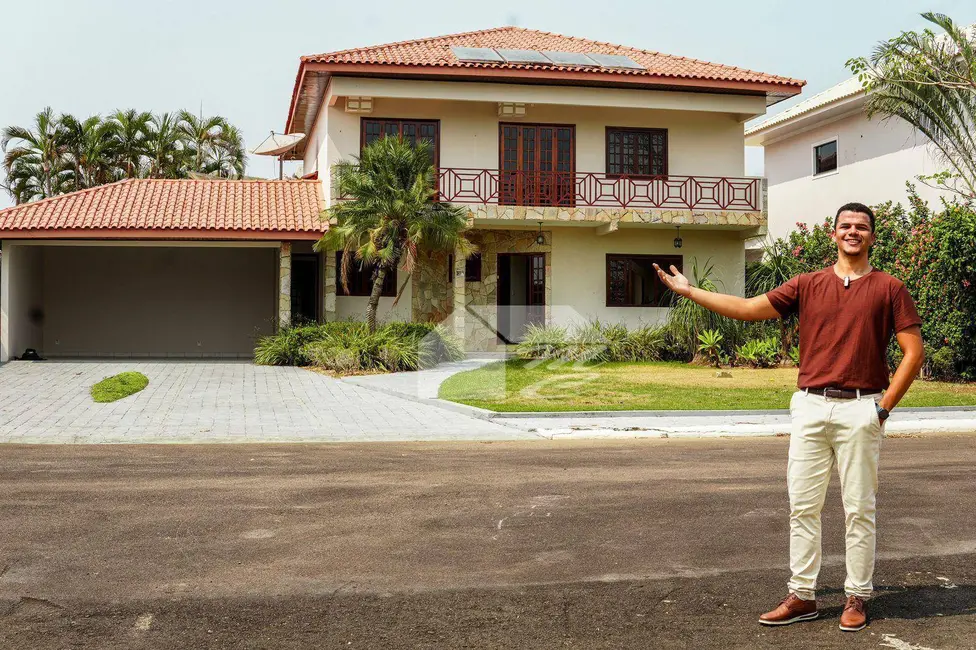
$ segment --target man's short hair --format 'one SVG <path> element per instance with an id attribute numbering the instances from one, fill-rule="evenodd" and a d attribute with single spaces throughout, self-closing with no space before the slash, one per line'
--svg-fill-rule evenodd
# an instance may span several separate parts
<path id="1" fill-rule="evenodd" d="M 847 211 L 863 214 L 869 217 L 871 230 L 873 233 L 875 229 L 875 216 L 870 207 L 858 202 L 852 202 L 843 205 L 838 210 L 835 216 L 834 229 L 836 230 L 839 220 L 840 214 Z"/>

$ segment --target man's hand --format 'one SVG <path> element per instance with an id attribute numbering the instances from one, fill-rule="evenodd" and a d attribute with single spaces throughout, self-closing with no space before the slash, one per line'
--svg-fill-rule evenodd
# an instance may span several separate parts
<path id="1" fill-rule="evenodd" d="M 684 297 L 689 297 L 691 293 L 691 285 L 687 278 L 682 274 L 678 270 L 674 265 L 669 266 L 673 275 L 671 275 L 661 269 L 655 262 L 653 266 L 662 282 L 672 291 Z"/>

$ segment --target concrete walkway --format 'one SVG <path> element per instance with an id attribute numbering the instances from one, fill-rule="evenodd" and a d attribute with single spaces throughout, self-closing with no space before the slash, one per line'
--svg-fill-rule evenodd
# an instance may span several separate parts
<path id="1" fill-rule="evenodd" d="M 468 440 L 539 439 L 536 434 L 437 407 L 387 395 L 380 397 L 375 392 L 302 368 L 256 366 L 246 362 L 158 362 L 156 361 L 80 362 L 71 361 L 13 362 L 0 366 L 0 442 L 33 443 L 81 443 L 242 442 Z M 89 395 L 91 385 L 106 377 L 128 370 L 142 371 L 149 379 L 149 386 L 141 392 L 110 404 L 96 404 Z"/>

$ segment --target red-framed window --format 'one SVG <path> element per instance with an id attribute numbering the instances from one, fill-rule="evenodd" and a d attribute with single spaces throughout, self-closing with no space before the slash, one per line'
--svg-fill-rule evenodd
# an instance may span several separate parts
<path id="1" fill-rule="evenodd" d="M 666 129 L 620 127 L 606 127 L 606 173 L 611 176 L 626 175 L 634 177 L 643 177 L 664 176 L 668 174 L 668 137 Z"/>

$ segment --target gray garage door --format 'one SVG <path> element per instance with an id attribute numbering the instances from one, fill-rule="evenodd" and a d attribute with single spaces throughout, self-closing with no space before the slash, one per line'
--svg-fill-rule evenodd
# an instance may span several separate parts
<path id="1" fill-rule="evenodd" d="M 199 247 L 45 246 L 40 250 L 40 302 L 43 306 L 34 316 L 41 333 L 41 350 L 47 356 L 150 356 L 225 357 L 250 355 L 257 337 L 272 331 L 276 310 L 277 261 L 274 248 Z"/>

